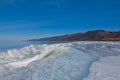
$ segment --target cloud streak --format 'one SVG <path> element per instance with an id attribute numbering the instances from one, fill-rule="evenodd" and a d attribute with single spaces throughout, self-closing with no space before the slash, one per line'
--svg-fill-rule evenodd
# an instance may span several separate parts
<path id="1" fill-rule="evenodd" d="M 12 30 L 10 29 L 15 29 L 28 28 L 42 27 L 54 25 L 56 24 L 56 20 L 52 20 L 40 21 L 33 22 L 31 21 L 27 21 L 21 20 L 23 21 L 13 21 L 2 23 L 0 23 L 0 30 L 4 30 L 8 29 Z"/>
<path id="2" fill-rule="evenodd" d="M 64 5 L 64 0 L 49 0 L 48 3 L 49 5 L 53 5 L 59 8 L 60 7 Z"/>
<path id="3" fill-rule="evenodd" d="M 5 4 L 12 5 L 18 3 L 16 2 L 23 3 L 24 3 L 25 0 L 1 0 L 0 2 Z"/>
<path id="4" fill-rule="evenodd" d="M 45 4 L 46 5 L 55 6 L 59 8 L 60 7 L 64 5 L 65 4 L 67 4 L 65 3 L 69 1 L 67 0 L 0 0 L 0 3 L 3 3 L 9 5 L 14 5 L 20 3 L 21 3 L 25 4 L 23 3 L 27 4 L 31 4 L 31 3 L 28 2 L 34 2 L 32 3 L 34 6 L 35 4 L 38 5 L 36 4 L 40 5 L 44 5 Z"/>

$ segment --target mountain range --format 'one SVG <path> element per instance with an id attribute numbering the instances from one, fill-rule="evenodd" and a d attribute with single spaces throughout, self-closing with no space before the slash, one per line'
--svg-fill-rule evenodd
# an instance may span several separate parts
<path id="1" fill-rule="evenodd" d="M 93 31 L 89 31 L 82 33 L 67 34 L 66 35 L 58 36 L 49 37 L 37 39 L 32 39 L 28 41 L 120 41 L 120 31 L 112 31 L 98 30 L 91 30 Z"/>

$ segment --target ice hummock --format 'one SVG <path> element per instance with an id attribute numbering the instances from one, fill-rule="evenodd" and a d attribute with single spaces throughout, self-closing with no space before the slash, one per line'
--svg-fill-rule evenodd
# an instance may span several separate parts
<path id="1" fill-rule="evenodd" d="M 29 46 L 19 49 L 8 50 L 7 52 L 1 52 L 0 55 L 0 80 L 118 80 L 120 77 L 119 77 L 120 63 L 119 65 L 120 57 L 119 58 L 120 50 L 120 43 L 114 42 L 74 42 L 72 43 L 63 43 L 47 45 L 48 44 L 38 45 L 33 45 Z"/>

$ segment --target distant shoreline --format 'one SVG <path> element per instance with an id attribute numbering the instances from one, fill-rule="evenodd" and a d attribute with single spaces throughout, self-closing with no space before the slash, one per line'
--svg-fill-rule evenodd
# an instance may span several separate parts
<path id="1" fill-rule="evenodd" d="M 41 42 L 120 42 L 120 41 L 40 41 Z M 30 41 L 29 39 L 28 41 Z M 37 41 L 37 40 L 36 39 L 36 41 Z M 39 42 L 39 41 L 38 41 L 38 42 Z"/>
<path id="2" fill-rule="evenodd" d="M 94 31 L 89 31 L 82 33 L 69 34 L 60 36 L 46 37 L 47 38 L 34 39 L 28 40 L 31 41 L 45 41 L 49 42 L 47 41 L 56 42 L 66 42 L 81 41 L 107 41 L 105 42 L 110 41 L 114 41 L 114 42 L 118 41 L 116 42 L 120 41 L 120 31 L 115 32 L 117 31 L 114 32 L 102 30 L 92 30 Z"/>

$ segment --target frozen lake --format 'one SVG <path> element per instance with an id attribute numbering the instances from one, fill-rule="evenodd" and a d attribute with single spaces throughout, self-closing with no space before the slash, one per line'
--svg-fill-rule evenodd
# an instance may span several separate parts
<path id="1" fill-rule="evenodd" d="M 8 48 L 5 48 L 8 46 L 3 46 L 5 49 L 9 49 L 7 50 L 2 50 L 2 46 L 1 46 L 0 46 L 2 51 L 0 53 L 0 80 L 119 80 L 120 76 L 120 61 L 120 42 L 81 42 L 63 43 L 59 43 L 53 44 L 47 43 L 47 44 L 39 42 L 32 43 L 28 42 L 30 43 L 21 43 L 20 45 L 15 43 L 14 42 L 15 46 L 10 44 Z M 13 46 L 12 48 L 10 47 Z"/>

